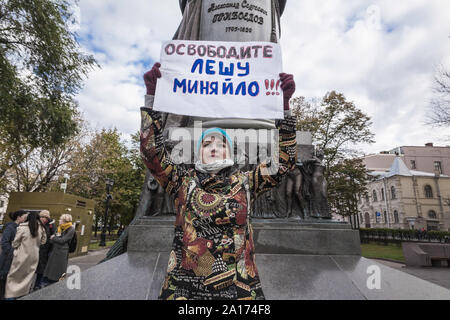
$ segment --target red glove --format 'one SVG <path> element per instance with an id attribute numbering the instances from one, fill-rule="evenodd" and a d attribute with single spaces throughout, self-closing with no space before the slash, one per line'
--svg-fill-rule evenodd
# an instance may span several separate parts
<path id="1" fill-rule="evenodd" d="M 161 64 L 157 62 L 153 66 L 151 70 L 144 74 L 144 80 L 146 87 L 147 91 L 147 95 L 155 95 L 157 80 L 159 78 L 161 78 L 161 74 L 159 69 L 161 65 Z"/>
<path id="2" fill-rule="evenodd" d="M 280 86 L 283 91 L 284 103 L 284 110 L 289 110 L 289 101 L 293 94 L 294 94 L 296 87 L 293 75 L 284 73 L 280 74 L 281 85 L 282 86 Z"/>

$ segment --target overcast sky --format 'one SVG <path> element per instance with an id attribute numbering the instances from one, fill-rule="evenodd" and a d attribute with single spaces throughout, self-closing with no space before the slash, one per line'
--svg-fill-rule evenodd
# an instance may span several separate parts
<path id="1" fill-rule="evenodd" d="M 437 145 L 447 145 L 450 130 L 435 129 L 425 125 L 424 121 L 432 91 L 434 73 L 439 64 L 450 66 L 450 0 L 381 0 L 375 1 L 353 0 L 288 0 L 285 12 L 281 20 L 282 36 L 283 63 L 285 72 L 294 74 L 297 85 L 296 94 L 311 98 L 322 98 L 328 91 L 335 90 L 342 93 L 372 118 L 376 144 L 361 146 L 367 154 L 405 145 L 423 145 L 428 142 L 433 142 Z M 80 0 L 78 39 L 86 50 L 94 54 L 102 68 L 91 73 L 82 91 L 77 98 L 84 115 L 95 128 L 116 128 L 126 136 L 137 131 L 140 124 L 138 109 L 142 104 L 145 91 L 142 76 L 159 58 L 161 42 L 172 38 L 181 19 L 181 14 L 177 0 Z"/>

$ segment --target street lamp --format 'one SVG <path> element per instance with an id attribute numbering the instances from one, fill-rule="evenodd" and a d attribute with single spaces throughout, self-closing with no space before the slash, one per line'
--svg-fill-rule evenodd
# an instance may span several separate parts
<path id="1" fill-rule="evenodd" d="M 65 190 L 64 191 L 64 193 L 66 193 L 67 185 L 67 183 L 70 178 L 70 177 L 67 173 L 65 174 L 64 175 L 65 182 L 61 184 L 61 189 Z"/>
<path id="2" fill-rule="evenodd" d="M 100 243 L 99 246 L 106 246 L 106 228 L 108 213 L 109 205 L 109 201 L 113 198 L 111 194 L 110 193 L 112 188 L 114 184 L 114 180 L 108 178 L 105 180 L 107 193 L 104 219 L 103 221 L 103 225 Z"/>

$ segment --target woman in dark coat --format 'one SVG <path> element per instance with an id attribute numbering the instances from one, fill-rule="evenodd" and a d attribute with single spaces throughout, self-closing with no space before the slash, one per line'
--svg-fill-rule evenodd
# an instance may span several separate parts
<path id="1" fill-rule="evenodd" d="M 184 168 L 174 163 L 165 148 L 160 113 L 152 109 L 152 102 L 156 86 L 156 79 L 160 77 L 159 64 L 155 64 L 154 69 L 145 75 L 147 90 L 146 107 L 141 109 L 141 152 L 144 163 L 166 192 L 174 195 L 177 214 L 175 226 L 175 235 L 169 260 L 167 274 L 160 293 L 159 299 L 228 299 L 232 300 L 243 299 L 254 300 L 265 299 L 255 262 L 252 230 L 249 220 L 253 201 L 260 195 L 278 185 L 284 176 L 294 167 L 296 160 L 296 147 L 295 118 L 288 115 L 277 123 L 280 135 L 279 166 L 275 166 L 271 163 L 261 163 L 254 170 L 243 172 L 236 168 L 232 159 L 233 143 L 225 131 L 219 128 L 208 129 L 201 137 L 197 147 L 199 159 L 194 168 Z M 285 109 L 289 114 L 289 99 L 296 88 L 292 75 L 280 74 L 285 100 Z"/>
<path id="2" fill-rule="evenodd" d="M 51 246 L 50 240 L 51 236 L 55 234 L 56 230 L 55 229 L 55 225 L 54 220 L 51 219 L 49 210 L 44 210 L 39 213 L 40 219 L 47 235 L 47 239 L 46 243 L 40 246 L 39 255 L 39 261 L 38 266 L 36 272 L 36 278 L 34 290 L 40 289 L 43 284 L 43 276 L 45 269 L 47 265 L 51 250 L 52 244 Z"/>
<path id="3" fill-rule="evenodd" d="M 13 222 L 8 223 L 5 227 L 2 235 L 1 242 L 0 267 L 0 299 L 4 298 L 6 282 L 7 276 L 12 264 L 14 250 L 12 244 L 16 234 L 18 225 L 22 223 L 26 220 L 26 214 L 27 212 L 23 210 L 21 210 L 8 214 Z"/>
<path id="4" fill-rule="evenodd" d="M 69 248 L 69 244 L 73 237 L 75 233 L 75 229 L 72 225 L 72 216 L 69 214 L 64 214 L 60 217 L 58 229 L 56 234 L 50 238 L 50 242 L 52 245 L 50 256 L 46 267 L 44 273 L 45 284 L 56 283 L 66 272 L 68 264 Z"/>

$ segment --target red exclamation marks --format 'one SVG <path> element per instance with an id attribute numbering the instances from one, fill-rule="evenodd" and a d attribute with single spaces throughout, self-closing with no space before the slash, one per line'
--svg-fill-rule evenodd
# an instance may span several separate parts
<path id="1" fill-rule="evenodd" d="M 266 79 L 265 82 L 266 94 L 267 96 L 272 95 L 280 95 L 279 89 L 280 87 L 280 80 L 277 81 L 275 85 L 275 79 L 268 80 L 270 79 Z"/>

